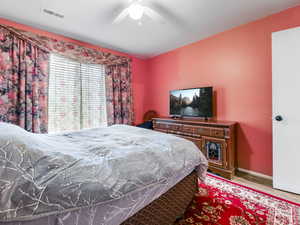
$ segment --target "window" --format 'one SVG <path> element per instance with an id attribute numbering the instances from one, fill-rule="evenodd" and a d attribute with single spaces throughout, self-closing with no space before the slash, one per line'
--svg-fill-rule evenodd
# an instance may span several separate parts
<path id="1" fill-rule="evenodd" d="M 88 128 L 94 128 L 107 125 L 106 110 L 105 85 L 105 68 L 103 65 L 89 64 L 83 64 L 67 58 L 53 54 L 51 54 L 50 61 L 49 90 L 49 101 L 48 105 L 49 121 L 49 125 L 48 129 L 50 133 L 64 131 L 78 130 Z"/>

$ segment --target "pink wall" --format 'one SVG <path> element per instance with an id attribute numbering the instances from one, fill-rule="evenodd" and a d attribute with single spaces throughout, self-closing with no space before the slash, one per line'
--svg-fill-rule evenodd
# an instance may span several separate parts
<path id="1" fill-rule="evenodd" d="M 213 86 L 216 92 L 216 119 L 236 121 L 239 123 L 237 137 L 238 167 L 266 174 L 272 176 L 272 123 L 271 114 L 272 110 L 271 61 L 271 33 L 280 30 L 300 25 L 300 6 L 282 12 L 219 34 L 209 38 L 158 56 L 148 61 L 149 75 L 147 82 L 147 92 L 144 109 L 147 110 L 152 109 L 156 110 L 162 115 L 168 115 L 168 91 L 174 89 L 207 86 Z"/>
<path id="2" fill-rule="evenodd" d="M 25 25 L 13 22 L 4 18 L 0 18 L 0 24 L 2 24 L 16 27 L 17 28 L 29 31 L 53 38 L 70 42 L 83 46 L 101 51 L 108 52 L 119 55 L 126 56 L 132 58 L 132 72 L 133 94 L 134 101 L 135 119 L 135 123 L 139 123 L 142 121 L 142 117 L 144 112 L 142 107 L 138 107 L 144 102 L 142 101 L 144 90 L 143 84 L 144 86 L 143 80 L 145 72 L 146 66 L 146 61 L 137 58 L 121 52 L 115 51 L 91 44 L 73 39 L 60 35 L 59 35 L 42 30 L 38 29 Z"/>
<path id="3" fill-rule="evenodd" d="M 135 119 L 136 124 L 141 123 L 143 120 L 143 116 L 146 110 L 145 108 L 144 101 L 146 93 L 147 77 L 147 61 L 145 60 L 135 59 L 132 64 L 133 70 L 133 87 L 132 85 L 134 97 L 133 98 L 134 105 Z"/>

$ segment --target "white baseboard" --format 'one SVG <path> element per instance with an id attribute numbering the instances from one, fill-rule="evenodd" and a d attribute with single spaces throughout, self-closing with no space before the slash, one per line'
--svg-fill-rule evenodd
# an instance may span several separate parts
<path id="1" fill-rule="evenodd" d="M 256 172 L 249 170 L 241 168 L 237 168 L 237 170 L 243 172 L 254 176 L 259 177 L 270 180 L 271 180 L 272 182 L 273 178 L 274 177 L 266 175 L 258 172 Z"/>

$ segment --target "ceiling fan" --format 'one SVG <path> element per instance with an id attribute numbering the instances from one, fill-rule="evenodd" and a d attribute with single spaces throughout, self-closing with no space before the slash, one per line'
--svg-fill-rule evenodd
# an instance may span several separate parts
<path id="1" fill-rule="evenodd" d="M 121 22 L 129 16 L 130 18 L 134 20 L 139 21 L 138 25 L 142 25 L 141 20 L 144 15 L 145 15 L 158 22 L 163 23 L 164 21 L 164 19 L 160 14 L 150 7 L 143 4 L 142 1 L 143 0 L 132 0 L 129 5 L 129 6 L 122 10 L 116 18 L 114 19 L 113 24 L 117 24 Z"/>

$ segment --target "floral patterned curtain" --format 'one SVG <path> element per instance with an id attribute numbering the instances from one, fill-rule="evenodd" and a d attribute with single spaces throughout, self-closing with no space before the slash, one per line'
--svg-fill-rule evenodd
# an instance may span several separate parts
<path id="1" fill-rule="evenodd" d="M 132 124 L 134 118 L 132 97 L 131 80 L 131 68 L 129 62 L 124 64 L 112 65 L 106 67 L 106 83 L 107 101 L 107 105 L 108 125 L 117 124 Z"/>
<path id="2" fill-rule="evenodd" d="M 48 64 L 49 54 L 35 45 L 21 38 L 10 31 L 0 26 L 0 121 L 14 123 L 24 128 L 28 131 L 38 133 L 43 133 L 47 132 L 47 101 L 48 79 Z"/>
<path id="3" fill-rule="evenodd" d="M 88 48 L 71 43 L 56 39 L 39 35 L 34 33 L 18 29 L 8 26 L 0 25 L 1 30 L 7 30 L 15 34 L 22 39 L 26 41 L 28 46 L 37 46 L 40 48 L 39 52 L 49 52 L 58 54 L 83 63 L 100 64 L 106 66 L 107 109 L 108 123 L 109 125 L 117 123 L 132 124 L 134 115 L 133 114 L 131 83 L 131 59 L 128 57 L 115 55 L 111 53 L 104 52 Z M 43 69 L 43 73 L 46 77 L 46 67 L 44 64 Z M 43 90 L 39 95 L 46 94 L 46 90 Z M 41 83 L 48 79 L 42 80 L 40 79 Z M 44 62 L 49 60 L 45 58 Z M 44 96 L 45 100 L 46 102 L 46 96 Z M 37 66 L 38 69 L 41 66 Z M 35 87 L 38 85 L 32 85 Z M 42 109 L 45 106 L 41 106 Z M 45 118 L 44 114 L 42 117 Z"/>

